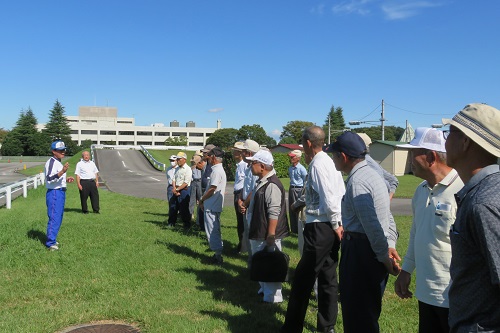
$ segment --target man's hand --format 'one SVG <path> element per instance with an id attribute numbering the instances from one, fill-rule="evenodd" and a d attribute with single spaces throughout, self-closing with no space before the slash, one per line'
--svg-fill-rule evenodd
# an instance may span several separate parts
<path id="1" fill-rule="evenodd" d="M 275 245 L 275 235 L 268 235 L 266 238 L 266 244 L 267 246 L 271 246 Z"/>
<path id="2" fill-rule="evenodd" d="M 66 181 L 69 183 L 75 182 L 73 181 L 75 180 L 74 177 L 67 177 Z"/>
<path id="3" fill-rule="evenodd" d="M 245 214 L 246 212 L 246 208 L 244 204 L 244 201 L 240 199 L 238 199 L 238 206 L 240 213 Z"/>
<path id="4" fill-rule="evenodd" d="M 395 262 L 393 258 L 391 258 L 388 256 L 384 261 L 383 263 L 387 270 L 389 274 L 396 276 L 400 273 L 401 269 L 399 265 Z"/>
<path id="5" fill-rule="evenodd" d="M 412 293 L 409 289 L 410 281 L 411 283 L 411 274 L 403 270 L 401 270 L 401 271 L 395 282 L 394 287 L 395 285 L 395 292 L 399 297 L 403 299 L 412 297 Z"/>
<path id="6" fill-rule="evenodd" d="M 333 230 L 335 234 L 339 241 L 341 241 L 343 237 L 344 230 L 342 226 L 337 227 L 339 228 Z"/>
<path id="7" fill-rule="evenodd" d="M 396 249 L 394 248 L 389 247 L 389 257 L 393 259 L 398 265 L 401 260 L 401 258 L 398 253 Z"/>

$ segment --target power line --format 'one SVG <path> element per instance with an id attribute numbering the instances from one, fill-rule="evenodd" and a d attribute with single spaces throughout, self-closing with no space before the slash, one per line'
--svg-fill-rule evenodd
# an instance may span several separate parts
<path id="1" fill-rule="evenodd" d="M 366 118 L 375 112 L 381 105 L 382 104 L 378 104 L 376 108 L 364 117 L 363 117 L 359 119 L 360 121 Z"/>
<path id="2" fill-rule="evenodd" d="M 439 114 L 431 113 L 423 113 L 412 111 L 402 108 L 392 105 L 386 102 L 384 103 L 387 105 L 393 107 L 400 110 L 414 114 L 424 115 L 435 116 L 452 115 L 456 114 L 454 113 L 437 113 Z"/>

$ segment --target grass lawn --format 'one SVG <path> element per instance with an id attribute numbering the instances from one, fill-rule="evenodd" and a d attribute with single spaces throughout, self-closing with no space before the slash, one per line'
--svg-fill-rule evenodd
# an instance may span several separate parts
<path id="1" fill-rule="evenodd" d="M 0 291 L 0 332 L 52 333 L 74 325 L 109 320 L 131 323 L 139 326 L 142 332 L 154 333 L 179 332 L 277 332 L 284 319 L 290 287 L 289 283 L 284 283 L 284 303 L 277 305 L 261 304 L 257 295 L 258 284 L 249 280 L 245 255 L 235 255 L 237 240 L 234 209 L 225 209 L 222 215 L 222 231 L 225 249 L 223 267 L 214 267 L 203 263 L 211 257 L 204 234 L 194 230 L 165 229 L 168 207 L 165 201 L 153 199 L 141 199 L 101 190 L 101 214 L 81 215 L 77 186 L 73 183 L 68 185 L 65 213 L 58 240 L 62 244 L 59 252 L 48 252 L 44 245 L 47 219 L 44 188 L 32 189 L 27 198 L 20 197 L 13 202 L 11 211 L 0 207 L 0 273 L 2 277 Z M 391 276 L 386 290 L 380 323 L 382 332 L 416 332 L 418 324 L 417 303 L 415 299 L 401 300 L 395 295 L 393 285 L 395 278 Z M 401 237 L 398 243 L 398 250 L 402 257 L 406 250 L 412 217 L 395 216 Z M 291 236 L 283 241 L 284 251 L 291 256 L 290 265 L 293 271 L 299 259 L 296 236 Z M 316 302 L 312 299 L 307 313 L 305 331 L 314 331 L 316 320 Z M 69 174 L 73 174 L 78 157 L 69 158 L 71 166 Z M 336 332 L 343 332 L 340 312 Z"/>

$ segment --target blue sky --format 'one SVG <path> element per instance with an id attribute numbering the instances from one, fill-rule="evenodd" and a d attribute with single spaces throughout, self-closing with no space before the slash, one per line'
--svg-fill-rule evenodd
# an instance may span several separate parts
<path id="1" fill-rule="evenodd" d="M 322 125 L 331 106 L 342 106 L 345 120 L 379 120 L 381 99 L 385 100 L 386 125 L 404 126 L 407 119 L 413 127 L 428 126 L 454 114 L 469 102 L 485 102 L 500 109 L 500 1 L 494 0 L 349 0 L 345 1 L 261 0 L 248 1 L 228 0 L 173 1 L 147 0 L 136 1 L 80 0 L 34 1 L 17 0 L 0 2 L 0 126 L 8 130 L 14 126 L 21 110 L 31 107 L 41 124 L 47 121 L 49 111 L 57 98 L 65 106 L 67 115 L 77 115 L 79 106 L 100 105 L 116 106 L 120 117 L 136 117 L 136 125 L 167 124 L 174 119 L 183 124 L 193 119 L 199 127 L 215 127 L 217 119 L 221 118 L 223 127 L 238 128 L 246 124 L 259 124 L 275 138 L 289 120 L 305 120 Z"/>

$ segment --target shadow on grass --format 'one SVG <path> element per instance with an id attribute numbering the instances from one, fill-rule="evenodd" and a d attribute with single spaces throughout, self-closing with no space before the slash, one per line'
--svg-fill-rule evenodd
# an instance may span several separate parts
<path id="1" fill-rule="evenodd" d="M 197 288 L 203 291 L 210 291 L 215 300 L 232 304 L 235 307 L 241 309 L 244 313 L 236 315 L 220 310 L 204 310 L 200 312 L 205 315 L 223 320 L 227 323 L 230 332 L 253 332 L 257 331 L 266 332 L 277 332 L 283 323 L 277 317 L 277 313 L 284 317 L 285 311 L 282 304 L 273 304 L 261 302 L 262 297 L 256 294 L 259 288 L 258 283 L 250 280 L 248 271 L 246 267 L 238 266 L 226 261 L 221 267 L 215 266 L 209 266 L 205 269 L 200 269 L 189 267 L 181 269 L 189 274 L 194 274 L 202 285 Z M 177 254 L 181 254 L 204 263 L 210 260 L 212 254 L 211 250 L 207 255 L 198 253 L 187 247 L 181 245 L 169 243 L 161 241 L 156 242 L 164 245 L 173 252 Z"/>
<path id="2" fill-rule="evenodd" d="M 39 230 L 37 230 L 32 229 L 27 232 L 27 237 L 31 239 L 38 240 L 41 244 L 45 245 L 46 239 L 46 233 Z"/>
<path id="3" fill-rule="evenodd" d="M 80 208 L 64 208 L 64 212 L 66 213 L 73 212 L 82 213 L 82 209 Z"/>
<path id="4" fill-rule="evenodd" d="M 143 211 L 143 214 L 147 214 L 161 217 L 168 217 L 168 213 L 154 213 L 145 211 L 144 213 Z"/>

